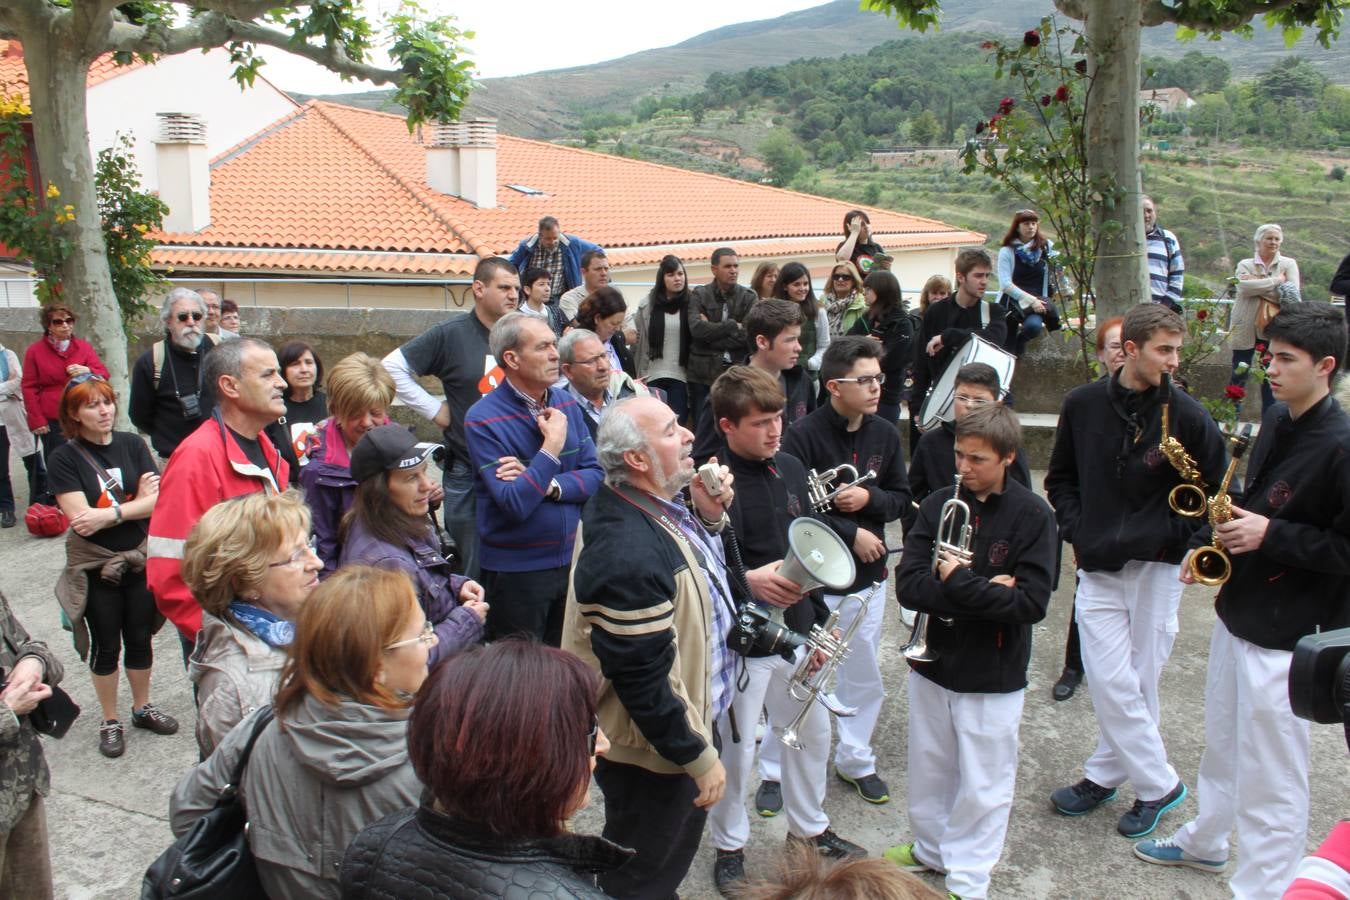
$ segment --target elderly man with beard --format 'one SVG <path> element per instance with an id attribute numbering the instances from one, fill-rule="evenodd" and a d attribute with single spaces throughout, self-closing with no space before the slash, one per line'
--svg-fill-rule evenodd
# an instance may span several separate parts
<path id="1" fill-rule="evenodd" d="M 134 425 L 148 437 L 162 464 L 210 412 L 210 391 L 204 390 L 201 375 L 203 358 L 215 346 L 217 339 L 204 331 L 208 306 L 200 294 L 182 287 L 171 290 L 163 301 L 160 316 L 165 336 L 137 359 L 132 369 L 130 390 L 129 415 Z"/>
<path id="2" fill-rule="evenodd" d="M 605 837 L 635 849 L 637 855 L 619 869 L 600 875 L 599 884 L 607 895 L 620 898 L 673 898 L 697 851 L 707 814 L 724 793 L 726 780 L 712 724 L 727 710 L 734 694 L 733 656 L 725 641 L 734 616 L 721 543 L 714 536 L 727 526 L 733 479 L 726 467 L 717 467 L 719 492 L 709 493 L 702 478 L 693 479 L 692 436 L 666 404 L 649 396 L 619 402 L 608 410 L 597 433 L 598 454 L 606 479 L 584 510 L 567 604 L 562 647 L 583 659 L 602 675 L 596 724 L 610 739 L 610 751 L 596 763 L 595 778 L 605 798 Z M 692 510 L 680 492 L 689 485 Z"/>

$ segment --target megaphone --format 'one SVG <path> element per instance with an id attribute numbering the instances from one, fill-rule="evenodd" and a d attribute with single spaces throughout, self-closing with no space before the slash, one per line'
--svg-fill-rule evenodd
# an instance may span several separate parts
<path id="1" fill-rule="evenodd" d="M 841 538 L 831 529 L 817 520 L 800 516 L 791 522 L 788 531 L 788 553 L 778 570 L 777 574 L 799 585 L 805 593 L 823 586 L 834 593 L 850 588 L 856 577 L 856 566 L 850 550 Z"/>

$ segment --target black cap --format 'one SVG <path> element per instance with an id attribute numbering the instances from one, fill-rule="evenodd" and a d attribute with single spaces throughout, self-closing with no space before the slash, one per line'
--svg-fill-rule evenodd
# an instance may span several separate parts
<path id="1" fill-rule="evenodd" d="M 350 471 L 354 480 L 361 482 L 382 472 L 416 467 L 430 456 L 440 457 L 437 453 L 441 448 L 440 444 L 419 442 L 410 430 L 403 426 L 395 424 L 387 424 L 372 429 L 362 436 L 350 454 Z"/>

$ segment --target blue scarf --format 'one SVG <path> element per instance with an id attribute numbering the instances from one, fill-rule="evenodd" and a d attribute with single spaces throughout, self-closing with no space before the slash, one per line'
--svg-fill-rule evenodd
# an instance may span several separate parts
<path id="1" fill-rule="evenodd" d="M 244 628 L 271 647 L 278 648 L 289 646 L 293 641 L 295 633 L 295 625 L 266 610 L 240 600 L 230 603 L 229 611 Z"/>
<path id="2" fill-rule="evenodd" d="M 1014 242 L 1013 248 L 1017 257 L 1025 264 L 1032 266 L 1036 266 L 1041 263 L 1044 254 L 1042 248 L 1036 248 L 1032 245 L 1019 242 Z"/>

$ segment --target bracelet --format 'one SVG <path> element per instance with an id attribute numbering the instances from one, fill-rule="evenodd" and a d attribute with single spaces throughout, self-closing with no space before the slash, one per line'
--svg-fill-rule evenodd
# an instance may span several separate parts
<path id="1" fill-rule="evenodd" d="M 724 508 L 721 515 L 716 521 L 710 522 L 702 516 L 701 512 L 696 511 L 696 515 L 701 524 L 712 534 L 719 534 L 726 528 L 729 523 L 729 516 Z"/>

